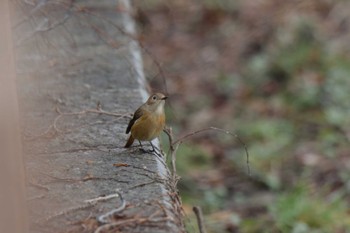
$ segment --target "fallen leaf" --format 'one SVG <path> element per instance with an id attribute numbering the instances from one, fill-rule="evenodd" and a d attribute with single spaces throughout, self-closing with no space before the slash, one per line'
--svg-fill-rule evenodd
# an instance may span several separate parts
<path id="1" fill-rule="evenodd" d="M 113 166 L 118 167 L 128 167 L 129 165 L 125 163 L 116 163 L 114 164 L 113 165 Z"/>

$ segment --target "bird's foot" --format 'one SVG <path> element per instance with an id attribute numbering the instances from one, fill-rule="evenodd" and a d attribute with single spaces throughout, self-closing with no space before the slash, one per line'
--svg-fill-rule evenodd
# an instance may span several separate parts
<path id="1" fill-rule="evenodd" d="M 151 154 L 155 154 L 159 157 L 163 157 L 162 153 L 157 149 L 153 148 L 152 149 L 148 149 L 140 148 L 140 151 L 144 153 Z"/>

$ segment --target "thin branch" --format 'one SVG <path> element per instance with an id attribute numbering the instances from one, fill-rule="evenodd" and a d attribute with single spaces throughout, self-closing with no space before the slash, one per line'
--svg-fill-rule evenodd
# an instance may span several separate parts
<path id="1" fill-rule="evenodd" d="M 40 195 L 39 195 L 32 197 L 27 198 L 27 202 L 34 201 L 35 200 L 44 198 L 46 195 L 42 194 Z"/>
<path id="2" fill-rule="evenodd" d="M 99 104 L 98 104 L 96 109 L 88 109 L 77 112 L 63 112 L 58 108 L 60 107 L 56 107 L 55 110 L 58 114 L 54 120 L 52 125 L 49 126 L 44 132 L 34 136 L 27 137 L 26 140 L 33 140 L 44 136 L 49 133 L 53 128 L 55 134 L 56 133 L 62 133 L 63 131 L 59 129 L 58 124 L 59 121 L 62 117 L 67 116 L 78 116 L 88 114 L 103 114 L 105 115 L 117 117 L 116 121 L 122 118 L 130 118 L 132 114 L 128 113 L 122 113 L 124 114 L 119 113 L 115 113 L 106 111 L 103 110 Z"/>
<path id="3" fill-rule="evenodd" d="M 30 185 L 39 189 L 45 190 L 46 191 L 50 191 L 50 189 L 49 188 L 45 186 L 34 182 L 29 180 L 28 182 L 27 180 L 28 185 Z"/>
<path id="4" fill-rule="evenodd" d="M 38 11 L 44 6 L 45 6 L 48 1 L 49 0 L 41 0 L 40 2 L 35 5 L 35 3 L 33 2 L 25 1 L 23 1 L 27 4 L 31 6 L 34 6 L 34 8 L 20 21 L 13 26 L 14 30 L 15 29 L 23 23 L 27 21 Z"/>
<path id="5" fill-rule="evenodd" d="M 111 37 L 107 32 L 103 30 L 99 27 L 90 23 L 89 22 L 90 27 L 94 30 L 101 40 L 109 46 L 114 49 L 121 47 L 121 43 L 118 42 Z"/>
<path id="6" fill-rule="evenodd" d="M 129 188 L 129 190 L 135 189 L 141 187 L 143 187 L 147 185 L 153 184 L 157 182 L 156 180 L 152 180 L 152 181 L 147 182 L 135 185 Z"/>
<path id="7" fill-rule="evenodd" d="M 156 217 L 153 213 L 152 215 L 148 217 L 144 217 L 140 218 L 141 217 L 136 217 L 128 219 L 110 223 L 108 224 L 103 225 L 97 228 L 94 233 L 100 233 L 106 230 L 107 230 L 120 226 L 128 225 L 133 223 L 137 224 L 154 223 L 158 223 L 160 222 L 172 220 L 170 217 Z"/>
<path id="8" fill-rule="evenodd" d="M 50 24 L 49 16 L 45 12 L 44 15 L 45 15 L 44 20 L 42 20 L 40 24 L 37 24 L 36 28 L 28 35 L 22 38 L 16 44 L 16 46 L 19 46 L 25 41 L 39 33 L 47 32 L 52 30 L 60 26 L 62 26 L 72 17 L 73 0 L 72 3 L 67 6 L 63 4 L 55 4 L 59 6 L 63 5 L 66 11 L 62 19 L 56 22 Z M 20 25 L 24 22 L 27 21 L 28 18 L 33 16 L 35 12 L 40 11 L 41 11 L 41 8 L 47 4 L 48 4 L 48 0 L 43 0 L 45 1 L 42 1 L 31 11 L 27 17 L 15 25 L 14 28 L 18 27 Z M 54 4 L 56 3 L 52 3 L 50 4 Z"/>
<path id="9" fill-rule="evenodd" d="M 206 230 L 204 224 L 203 216 L 201 208 L 199 206 L 195 206 L 194 205 L 193 210 L 196 216 L 199 230 L 200 233 L 206 233 Z"/>
<path id="10" fill-rule="evenodd" d="M 95 198 L 90 199 L 83 201 L 86 203 L 95 203 L 100 201 L 104 201 L 117 197 L 119 197 L 120 193 L 116 190 L 116 193 L 111 194 L 106 196 L 102 196 Z"/>
<path id="11" fill-rule="evenodd" d="M 166 95 L 170 95 L 169 94 L 167 86 L 166 77 L 163 69 L 161 65 L 152 53 L 139 41 L 139 45 L 144 52 L 149 56 L 156 66 L 158 70 L 160 76 L 163 82 L 163 84 L 165 92 Z"/>
<path id="12" fill-rule="evenodd" d="M 90 208 L 94 206 L 95 205 L 94 203 L 90 204 L 91 203 L 87 203 L 76 207 L 73 207 L 69 209 L 63 210 L 59 212 L 52 214 L 54 215 L 49 216 L 43 220 L 39 220 L 39 221 L 35 223 L 41 223 L 49 221 L 55 218 L 59 217 L 63 215 L 67 215 L 67 214 L 71 213 L 88 208 Z"/>
<path id="13" fill-rule="evenodd" d="M 91 176 L 89 175 L 85 177 L 80 179 L 68 178 L 64 178 L 58 177 L 42 172 L 39 171 L 39 173 L 49 177 L 57 181 L 58 182 L 74 182 L 72 183 L 79 182 L 86 182 L 92 180 L 111 180 L 116 181 L 119 183 L 124 183 L 128 184 L 129 182 L 130 181 L 120 180 L 114 177 L 99 177 Z"/>
<path id="14" fill-rule="evenodd" d="M 97 14 L 94 12 L 86 8 L 77 8 L 76 12 L 92 16 L 96 18 L 104 21 L 109 24 L 120 32 L 124 35 L 133 40 L 134 40 L 138 41 L 137 37 L 134 35 L 126 31 L 123 27 L 118 25 L 114 22 L 106 17 L 105 17 L 101 15 Z"/>
<path id="15" fill-rule="evenodd" d="M 106 22 L 116 29 L 124 35 L 133 40 L 138 42 L 138 44 L 142 50 L 143 52 L 144 50 L 145 54 L 149 56 L 154 64 L 155 64 L 157 68 L 164 85 L 165 92 L 168 96 L 168 91 L 165 73 L 161 65 L 155 57 L 141 42 L 135 35 L 128 32 L 120 26 L 114 23 L 114 22 L 107 18 L 93 12 L 85 8 L 84 9 L 80 9 L 76 12 L 81 12 L 81 13 L 93 16 Z M 111 43 L 106 43 L 109 44 Z"/>
<path id="16" fill-rule="evenodd" d="M 206 128 L 192 132 L 172 142 L 171 145 L 174 149 L 174 146 L 178 144 L 182 144 L 182 142 L 197 134 L 207 131 L 216 131 L 233 136 L 234 137 L 243 145 L 246 155 L 247 172 L 250 176 L 251 174 L 249 158 L 249 153 L 246 145 L 237 134 L 230 132 L 230 131 L 215 127 L 209 127 L 207 128 Z"/>
<path id="17" fill-rule="evenodd" d="M 126 202 L 120 192 L 116 191 L 116 192 L 113 197 L 119 197 L 121 202 L 122 202 L 120 206 L 119 207 L 108 212 L 104 214 L 99 216 L 97 219 L 100 223 L 104 223 L 105 224 L 111 222 L 111 217 L 113 217 L 113 215 L 120 212 L 124 210 L 126 206 Z"/>
<path id="18" fill-rule="evenodd" d="M 178 181 L 180 177 L 177 175 L 176 168 L 176 158 L 177 150 L 180 144 L 178 143 L 175 144 L 174 142 L 172 128 L 170 127 L 166 127 L 163 131 L 167 134 L 169 141 L 169 151 L 171 159 L 172 173 L 172 179 L 174 187 L 176 187 L 177 181 Z"/>

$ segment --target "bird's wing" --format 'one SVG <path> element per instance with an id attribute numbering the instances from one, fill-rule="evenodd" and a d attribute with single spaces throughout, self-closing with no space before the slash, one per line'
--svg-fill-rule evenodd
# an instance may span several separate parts
<path id="1" fill-rule="evenodd" d="M 136 120 L 140 118 L 142 116 L 142 112 L 141 108 L 142 107 L 138 108 L 134 114 L 133 118 L 130 121 L 128 125 L 126 130 L 126 134 L 128 134 L 130 132 L 131 128 L 134 124 Z"/>

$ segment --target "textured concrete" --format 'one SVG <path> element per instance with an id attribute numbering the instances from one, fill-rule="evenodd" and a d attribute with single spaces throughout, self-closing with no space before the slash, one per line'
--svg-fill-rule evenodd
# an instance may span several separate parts
<path id="1" fill-rule="evenodd" d="M 112 217 L 109 222 L 115 225 L 101 232 L 183 232 L 179 205 L 175 190 L 169 178 L 169 172 L 162 158 L 155 155 L 142 153 L 137 148 L 123 149 L 127 137 L 125 131 L 130 115 L 147 97 L 140 53 L 137 42 L 132 39 L 134 32 L 134 25 L 130 15 L 131 10 L 128 1 L 105 1 L 37 1 L 44 6 L 30 5 L 31 0 L 16 5 L 17 13 L 14 17 L 14 29 L 17 48 L 17 57 L 18 87 L 28 185 L 28 203 L 30 210 L 31 232 L 35 233 L 70 232 L 95 232 L 98 227 L 107 224 L 97 220 L 99 216 L 122 205 L 121 199 L 117 197 L 91 204 L 85 200 L 111 195 L 119 191 L 127 206 Z M 116 116 L 90 112 L 96 110 L 98 105 L 107 112 L 114 112 Z"/>

